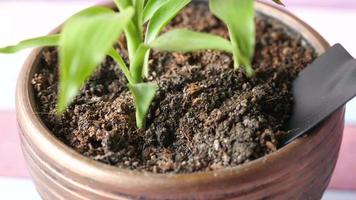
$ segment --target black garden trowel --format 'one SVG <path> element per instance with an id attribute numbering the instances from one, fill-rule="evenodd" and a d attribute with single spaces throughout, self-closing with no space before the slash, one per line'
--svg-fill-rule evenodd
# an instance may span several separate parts
<path id="1" fill-rule="evenodd" d="M 328 50 L 300 73 L 293 83 L 293 93 L 295 100 L 294 111 L 286 126 L 286 130 L 290 132 L 282 138 L 280 142 L 280 146 L 284 146 L 310 130 L 329 116 L 338 109 L 344 105 L 356 95 L 356 61 L 340 44 L 336 44 Z"/>

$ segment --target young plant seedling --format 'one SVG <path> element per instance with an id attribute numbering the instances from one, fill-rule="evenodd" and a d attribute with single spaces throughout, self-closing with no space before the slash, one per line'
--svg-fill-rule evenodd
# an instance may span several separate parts
<path id="1" fill-rule="evenodd" d="M 254 53 L 255 41 L 254 0 L 210 0 L 209 4 L 211 12 L 227 25 L 229 31 L 230 41 L 219 36 L 182 29 L 173 30 L 158 37 L 162 29 L 192 0 L 114 0 L 121 13 L 117 13 L 112 10 L 104 7 L 93 7 L 85 10 L 71 17 L 65 24 L 61 33 L 23 41 L 16 45 L 0 48 L 0 53 L 14 53 L 25 48 L 44 46 L 59 46 L 60 74 L 59 94 L 57 102 L 58 113 L 63 113 L 85 82 L 107 55 L 116 61 L 128 81 L 128 87 L 132 94 L 136 111 L 136 123 L 138 128 L 144 128 L 147 113 L 158 88 L 157 84 L 144 82 L 143 78 L 148 75 L 148 61 L 151 48 L 166 51 L 190 52 L 209 49 L 214 49 L 228 52 L 233 55 L 235 69 L 243 66 L 248 76 L 253 76 L 252 61 Z M 121 56 L 113 47 L 122 32 L 125 32 L 127 44 L 129 61 L 129 68 Z M 143 27 L 147 23 L 147 32 L 143 34 Z M 280 0 L 272 0 L 275 2 L 283 5 Z"/>
<path id="2" fill-rule="evenodd" d="M 71 17 L 64 25 L 62 31 L 58 34 L 31 39 L 23 41 L 16 45 L 0 48 L 0 53 L 14 53 L 25 48 L 51 46 L 58 46 L 59 54 L 60 73 L 59 82 L 59 93 L 57 103 L 57 109 L 59 114 L 63 113 L 75 97 L 85 82 L 93 73 L 97 67 L 104 59 L 108 55 L 117 63 L 128 81 L 128 86 L 133 98 L 136 111 L 136 124 L 138 128 L 144 128 L 146 116 L 152 101 L 158 88 L 157 84 L 142 81 L 144 77 L 148 72 L 148 61 L 150 48 L 149 44 L 157 37 L 162 30 L 191 0 L 114 0 L 120 12 L 118 13 L 108 8 L 102 7 L 95 7 L 89 8 Z M 113 47 L 123 31 L 125 33 L 127 44 L 129 61 L 130 65 L 128 67 L 122 57 Z M 143 32 L 143 27 L 147 22 L 147 30 L 145 34 Z"/>
<path id="3" fill-rule="evenodd" d="M 255 49 L 255 37 L 254 4 L 254 0 L 209 0 L 209 6 L 212 13 L 218 18 L 226 24 L 229 32 L 229 41 L 219 36 L 191 31 L 186 29 L 177 29 L 162 35 L 155 40 L 150 45 L 150 47 L 164 51 L 192 52 L 207 49 L 212 49 L 225 51 L 231 53 L 233 56 L 234 62 L 234 66 L 237 70 L 241 65 L 248 76 L 253 76 L 255 73 L 252 67 L 252 61 Z M 283 5 L 280 0 L 272 0 L 281 5 Z"/>

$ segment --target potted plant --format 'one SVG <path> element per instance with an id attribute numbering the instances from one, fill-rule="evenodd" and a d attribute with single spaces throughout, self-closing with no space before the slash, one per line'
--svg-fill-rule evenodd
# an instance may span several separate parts
<path id="1" fill-rule="evenodd" d="M 17 92 L 17 114 L 23 151 L 32 177 L 41 196 L 45 199 L 248 199 L 278 198 L 319 199 L 327 186 L 338 156 L 343 128 L 343 108 L 334 114 L 305 137 L 277 150 L 278 136 L 287 132 L 282 127 L 292 110 L 291 80 L 308 64 L 329 46 L 325 40 L 306 24 L 280 8 L 250 0 L 210 0 L 208 5 L 206 1 L 195 1 L 187 7 L 189 0 L 160 0 L 140 1 L 117 0 L 103 7 L 89 8 L 73 16 L 63 25 L 47 36 L 24 41 L 16 45 L 0 49 L 1 53 L 12 53 L 27 47 L 42 46 L 59 46 L 59 48 L 41 48 L 33 51 L 26 62 L 19 78 Z M 178 14 L 161 35 L 160 31 Z M 254 19 L 254 6 L 257 12 L 256 25 Z M 119 37 L 122 31 L 126 37 Z"/>

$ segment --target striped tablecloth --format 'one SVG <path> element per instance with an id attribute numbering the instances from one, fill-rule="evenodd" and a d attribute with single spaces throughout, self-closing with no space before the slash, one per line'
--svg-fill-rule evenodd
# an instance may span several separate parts
<path id="1" fill-rule="evenodd" d="M 39 199 L 39 198 L 29 178 L 19 145 L 16 127 L 16 121 L 14 111 L 14 94 L 17 75 L 23 62 L 29 51 L 25 51 L 18 54 L 8 56 L 0 55 L 0 90 L 1 94 L 0 101 L 0 164 L 0 199 Z M 42 35 L 46 33 L 73 13 L 98 1 L 94 0 L 24 0 L 17 1 L 9 0 L 0 0 L 0 46 L 16 42 L 22 39 Z M 285 0 L 288 9 L 309 23 L 327 39 L 331 44 L 340 42 L 349 50 L 351 54 L 356 55 L 356 28 L 353 27 L 356 20 L 356 0 Z M 347 105 L 347 122 L 340 157 L 334 174 L 327 193 L 325 194 L 324 199 L 334 199 L 341 200 L 356 199 L 356 147 L 356 103 L 356 99 Z"/>

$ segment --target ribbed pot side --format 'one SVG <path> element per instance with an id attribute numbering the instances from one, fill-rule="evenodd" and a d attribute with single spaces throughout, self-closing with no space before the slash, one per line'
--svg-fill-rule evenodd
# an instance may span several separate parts
<path id="1" fill-rule="evenodd" d="M 184 199 L 287 199 L 320 199 L 328 184 L 336 163 L 341 143 L 344 124 L 344 107 L 333 114 L 306 137 L 299 139 L 274 153 L 241 166 L 210 172 L 175 175 L 164 175 L 130 171 L 105 165 L 82 156 L 56 139 L 43 124 L 36 113 L 36 108 L 30 83 L 32 75 L 38 69 L 41 49 L 36 49 L 31 54 L 24 65 L 19 78 L 16 94 L 17 115 L 22 148 L 30 173 L 38 191 L 43 199 L 53 200 L 58 199 Z M 322 37 L 306 24 L 280 8 L 257 2 L 255 7 L 258 11 L 281 21 L 303 35 L 306 40 L 314 47 L 319 54 L 323 53 L 329 45 Z M 113 8 L 114 4 L 106 4 Z"/>

